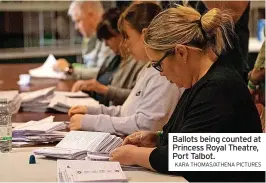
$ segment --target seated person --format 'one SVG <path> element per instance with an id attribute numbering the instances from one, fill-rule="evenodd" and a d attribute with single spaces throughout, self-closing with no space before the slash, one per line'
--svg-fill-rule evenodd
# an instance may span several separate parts
<path id="1" fill-rule="evenodd" d="M 68 61 L 62 58 L 58 60 L 57 64 L 54 66 L 55 70 L 66 72 L 69 78 L 76 79 L 88 79 L 95 78 L 98 73 L 100 68 L 105 61 L 111 60 L 114 56 L 113 52 L 104 43 L 97 39 L 96 34 L 97 27 L 101 19 L 104 12 L 101 2 L 93 1 L 73 1 L 70 6 L 68 12 L 72 19 L 75 24 L 75 28 L 83 35 L 82 52 L 83 62 L 84 64 L 74 68 Z"/>
<path id="2" fill-rule="evenodd" d="M 265 42 L 264 42 L 258 56 L 253 69 L 249 74 L 249 78 L 248 87 L 252 96 L 254 100 L 259 113 L 262 125 L 263 130 L 265 131 Z"/>
<path id="3" fill-rule="evenodd" d="M 82 80 L 78 81 L 74 84 L 72 88 L 72 92 L 80 91 L 89 92 L 90 96 L 97 100 L 102 104 L 109 106 L 109 101 L 111 101 L 113 105 L 122 105 L 127 98 L 135 84 L 138 74 L 145 64 L 145 62 L 137 61 L 131 57 L 125 58 L 121 57 L 120 45 L 123 39 L 122 35 L 118 31 L 117 24 L 121 11 L 117 8 L 110 9 L 103 15 L 102 22 L 99 23 L 97 30 L 97 36 L 99 40 L 104 40 L 106 43 L 113 51 L 116 55 L 111 62 L 105 62 L 100 70 L 96 79 L 86 80 Z"/>
<path id="4" fill-rule="evenodd" d="M 103 105 L 97 106 L 80 106 L 74 107 L 69 110 L 69 115 L 71 116 L 69 128 L 72 130 L 77 130 L 98 131 L 121 135 L 126 135 L 141 130 L 154 130 L 161 129 L 162 126 L 168 119 L 181 94 L 181 89 L 170 83 L 165 77 L 161 77 L 159 72 L 156 71 L 151 65 L 144 49 L 143 36 L 142 32 L 144 28 L 147 28 L 150 22 L 162 9 L 156 4 L 147 2 L 148 3 L 132 4 L 120 17 L 118 27 L 125 39 L 125 43 L 128 47 L 131 53 L 136 60 L 141 60 L 146 62 L 146 65 L 140 73 L 135 86 L 122 106 L 113 106 L 107 107 Z"/>
<path id="5" fill-rule="evenodd" d="M 233 66 L 219 59 L 214 53 L 220 54 L 227 44 L 226 39 L 227 35 L 233 32 L 232 17 L 215 8 L 201 16 L 199 12 L 190 7 L 179 6 L 165 10 L 153 19 L 145 33 L 144 38 L 146 53 L 153 62 L 152 66 L 158 70 L 160 74 L 176 84 L 177 86 L 186 88 L 179 101 L 169 121 L 163 128 L 162 135 L 158 136 L 155 132 L 137 132 L 126 138 L 122 146 L 114 150 L 110 155 L 110 160 L 117 161 L 124 165 L 139 165 L 155 171 L 182 176 L 190 182 L 234 182 L 238 181 L 245 182 L 250 181 L 254 182 L 261 181 L 265 182 L 265 172 L 232 172 L 226 171 L 222 172 L 208 171 L 176 171 L 172 172 L 168 171 L 168 133 L 261 133 L 262 131 L 259 116 L 251 96 L 245 83 Z"/>

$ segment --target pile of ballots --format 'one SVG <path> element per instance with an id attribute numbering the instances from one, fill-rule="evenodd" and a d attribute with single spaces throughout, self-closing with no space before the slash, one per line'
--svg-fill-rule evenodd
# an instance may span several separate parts
<path id="1" fill-rule="evenodd" d="M 51 87 L 31 92 L 25 92 L 20 94 L 22 101 L 21 110 L 27 112 L 46 112 L 46 111 L 51 100 L 54 94 L 55 88 L 56 87 Z"/>
<path id="2" fill-rule="evenodd" d="M 57 142 L 62 140 L 68 132 L 60 131 L 61 130 L 66 130 L 67 126 L 65 122 L 53 122 L 54 116 L 51 116 L 46 118 L 39 121 L 30 121 L 26 123 L 21 123 L 23 124 L 19 125 L 12 129 L 12 145 L 15 146 L 21 146 L 51 143 Z"/>
<path id="3" fill-rule="evenodd" d="M 72 106 L 80 105 L 91 106 L 95 106 L 99 105 L 99 102 L 92 98 L 70 97 L 65 95 L 61 95 L 55 94 L 55 95 L 50 102 L 49 106 L 48 107 L 49 109 L 53 109 L 53 110 L 65 113 L 67 113 Z"/>
<path id="4" fill-rule="evenodd" d="M 99 102 L 89 97 L 89 95 L 83 92 L 65 92 L 55 91 L 56 87 L 51 87 L 47 88 L 31 92 L 26 92 L 19 94 L 22 99 L 21 110 L 27 112 L 39 112 L 56 111 L 60 112 L 67 113 L 69 109 L 73 106 L 78 105 L 99 105 Z"/>
<path id="5" fill-rule="evenodd" d="M 35 155 L 40 155 L 48 157 L 63 159 L 77 160 L 81 160 L 86 159 L 87 156 L 92 157 L 97 157 L 99 161 L 101 156 L 103 161 L 109 159 L 109 153 L 116 148 L 122 145 L 123 140 L 119 137 L 109 134 L 111 133 L 98 132 L 76 131 L 70 131 L 65 137 L 65 138 L 54 147 L 46 147 L 38 149 L 33 151 Z"/>

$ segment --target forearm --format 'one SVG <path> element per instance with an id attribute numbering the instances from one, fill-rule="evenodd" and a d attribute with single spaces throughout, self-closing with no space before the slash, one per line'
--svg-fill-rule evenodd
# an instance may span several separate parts
<path id="1" fill-rule="evenodd" d="M 74 68 L 74 70 L 72 74 L 73 78 L 78 79 L 91 79 L 96 77 L 99 71 L 99 68 L 97 67 L 85 67 L 83 68 Z"/>
<path id="2" fill-rule="evenodd" d="M 121 88 L 116 87 L 112 86 L 108 86 L 108 89 L 105 95 L 106 95 L 107 98 L 111 101 L 115 102 L 117 106 L 118 105 L 122 105 L 129 95 L 131 91 L 131 89 Z"/>
<path id="3" fill-rule="evenodd" d="M 103 114 L 111 116 L 120 116 L 120 114 L 121 106 L 110 106 L 108 107 L 101 104 L 102 105 L 94 106 L 89 106 L 88 109 L 87 114 L 89 114 L 98 115 Z"/>

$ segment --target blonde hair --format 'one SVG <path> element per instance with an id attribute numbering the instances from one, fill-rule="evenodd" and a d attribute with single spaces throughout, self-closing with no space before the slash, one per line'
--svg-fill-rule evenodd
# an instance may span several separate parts
<path id="1" fill-rule="evenodd" d="M 176 8 L 170 8 L 162 12 L 156 16 L 150 24 L 144 36 L 144 40 L 145 44 L 153 49 L 161 51 L 166 51 L 174 48 L 178 44 L 189 45 L 197 47 L 203 49 L 211 48 L 216 54 L 220 54 L 222 50 L 224 50 L 226 46 L 226 41 L 231 48 L 232 46 L 229 40 L 229 36 L 233 33 L 234 25 L 232 17 L 229 12 L 223 12 L 219 9 L 215 8 L 208 11 L 206 14 L 202 15 L 197 11 L 191 7 L 178 5 Z"/>

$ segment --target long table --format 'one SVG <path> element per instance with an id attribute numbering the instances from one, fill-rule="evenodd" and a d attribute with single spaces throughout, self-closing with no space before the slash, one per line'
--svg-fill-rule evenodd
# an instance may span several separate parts
<path id="1" fill-rule="evenodd" d="M 0 153 L 0 182 L 56 182 L 56 159 L 48 159 L 40 156 L 36 158 L 37 164 L 29 164 L 29 158 L 33 150 L 40 147 L 24 147 L 22 148 L 15 148 L 9 153 Z M 69 91 L 74 82 L 75 81 L 65 81 L 53 79 L 39 79 L 33 78 L 29 87 L 21 87 L 16 84 L 19 74 L 25 74 L 29 69 L 38 67 L 40 64 L 8 64 L 4 65 L 0 65 L 0 86 L 0 90 L 9 90 L 30 91 L 44 88 L 52 86 L 56 86 L 56 90 L 63 91 Z M 148 171 L 124 171 L 129 181 L 136 182 L 187 182 L 184 178 L 179 176 L 175 176 L 165 175 L 153 172 L 146 170 Z M 52 113 L 40 113 L 24 112 L 20 112 L 12 116 L 12 122 L 26 122 L 32 120 L 39 120 L 51 115 L 55 116 L 55 121 L 62 121 L 69 120 L 68 114 Z"/>
<path id="2" fill-rule="evenodd" d="M 20 74 L 27 74 L 29 69 L 38 68 L 42 64 L 25 64 L 21 63 L 23 64 L 0 64 L 0 90 L 18 90 L 22 92 L 32 91 L 49 87 L 54 86 L 55 86 L 57 91 L 70 91 L 70 90 L 72 86 L 75 81 L 71 80 L 64 80 L 44 78 L 31 78 L 31 81 L 29 86 L 19 86 L 17 83 Z M 32 120 L 38 120 L 42 119 L 51 115 L 55 116 L 55 120 L 58 121 L 64 121 L 69 120 L 67 114 L 57 113 L 40 113 L 24 112 L 20 112 L 12 116 L 12 121 L 15 122 L 26 122 Z"/>
<path id="3" fill-rule="evenodd" d="M 0 154 L 0 160 L 1 164 L 0 169 L 0 181 L 3 182 L 56 182 L 57 180 L 56 176 L 57 172 L 56 167 L 56 160 L 39 157 L 36 158 L 36 164 L 29 164 L 29 158 L 35 148 L 19 148 L 13 149 L 12 153 L 8 153 Z M 177 176 L 165 175 L 157 173 L 150 171 L 124 171 L 129 181 L 136 182 L 187 182 L 183 177 Z"/>

